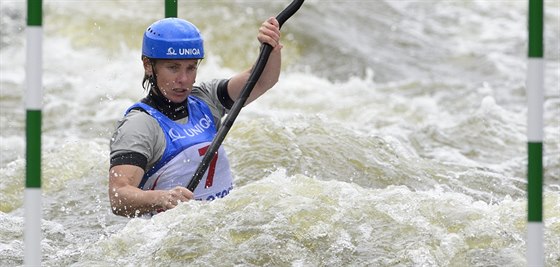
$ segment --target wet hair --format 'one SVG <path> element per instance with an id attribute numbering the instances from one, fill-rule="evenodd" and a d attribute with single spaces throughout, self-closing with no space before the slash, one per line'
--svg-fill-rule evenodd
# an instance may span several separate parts
<path id="1" fill-rule="evenodd" d="M 154 59 L 150 58 L 147 59 L 150 61 L 154 75 L 150 75 L 144 74 L 144 76 L 142 82 L 142 86 L 144 89 L 144 90 L 149 92 L 153 87 L 154 90 L 157 85 L 156 86 L 155 73 L 155 65 L 156 61 Z M 145 60 L 143 59 L 148 57 L 144 56 L 142 56 L 142 60 Z"/>
<path id="2" fill-rule="evenodd" d="M 152 87 L 153 88 L 155 83 L 154 78 L 153 76 L 145 74 L 142 83 L 142 87 L 143 87 L 145 91 L 150 91 Z"/>

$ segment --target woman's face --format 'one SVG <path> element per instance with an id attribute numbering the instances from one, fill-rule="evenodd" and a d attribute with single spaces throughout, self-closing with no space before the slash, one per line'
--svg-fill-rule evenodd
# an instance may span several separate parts
<path id="1" fill-rule="evenodd" d="M 155 69 L 157 80 L 157 84 L 160 90 L 167 99 L 174 103 L 180 103 L 186 100 L 192 90 L 193 85 L 196 79 L 197 69 L 199 61 L 200 60 L 194 59 L 167 60 L 161 59 L 156 61 L 155 65 Z M 145 71 L 147 75 L 152 75 L 152 69 L 151 64 L 144 62 Z"/>

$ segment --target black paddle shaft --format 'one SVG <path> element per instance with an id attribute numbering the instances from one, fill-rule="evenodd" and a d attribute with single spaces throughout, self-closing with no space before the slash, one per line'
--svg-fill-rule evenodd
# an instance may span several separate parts
<path id="1" fill-rule="evenodd" d="M 201 162 L 186 188 L 193 192 L 195 190 L 209 166 L 214 156 L 217 152 L 243 106 L 247 100 L 256 83 L 261 75 L 266 65 L 271 52 L 273 48 L 270 44 L 262 43 L 260 53 L 258 59 L 248 79 L 248 80 L 239 97 L 234 104 L 206 152 L 203 157 Z M 280 27 L 300 8 L 304 1 L 305 0 L 294 0 L 291 4 L 286 7 L 276 18 L 279 23 Z"/>

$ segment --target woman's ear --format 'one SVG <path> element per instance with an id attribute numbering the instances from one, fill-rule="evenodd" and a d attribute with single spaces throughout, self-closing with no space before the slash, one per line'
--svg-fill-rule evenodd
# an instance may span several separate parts
<path id="1" fill-rule="evenodd" d="M 143 64 L 145 75 L 149 76 L 153 76 L 153 71 L 152 64 L 151 60 L 147 57 L 142 57 Z"/>

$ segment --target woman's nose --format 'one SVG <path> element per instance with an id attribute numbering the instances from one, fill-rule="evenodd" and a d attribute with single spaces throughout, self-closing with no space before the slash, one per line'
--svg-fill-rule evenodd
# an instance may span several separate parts
<path id="1" fill-rule="evenodd" d="M 190 74 L 187 70 L 183 70 L 179 72 L 177 79 L 178 82 L 184 83 L 188 82 L 191 77 L 190 78 Z"/>

